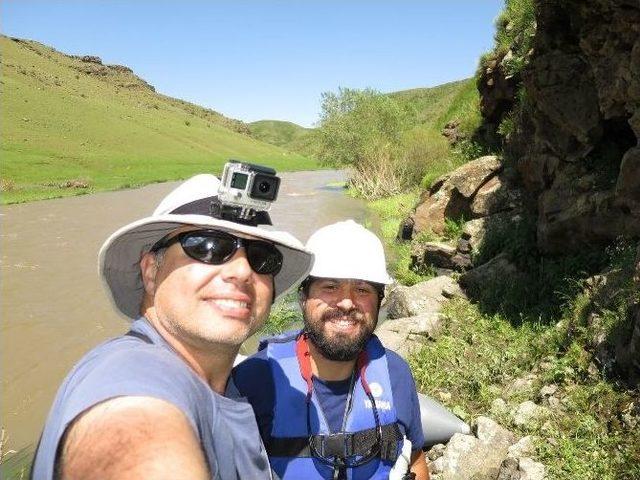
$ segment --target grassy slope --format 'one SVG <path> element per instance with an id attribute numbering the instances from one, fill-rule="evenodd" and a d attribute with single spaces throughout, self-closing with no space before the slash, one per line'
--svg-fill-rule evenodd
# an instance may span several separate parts
<path id="1" fill-rule="evenodd" d="M 251 135 L 255 138 L 264 142 L 290 149 L 303 138 L 309 134 L 312 130 L 300 126 L 291 122 L 274 120 L 262 120 L 248 124 Z"/>
<path id="2" fill-rule="evenodd" d="M 480 123 L 479 106 L 479 97 L 474 79 L 466 79 L 430 88 L 413 89 L 390 94 L 394 99 L 410 105 L 416 110 L 418 123 L 408 135 L 409 139 L 405 143 L 411 147 L 406 157 L 416 159 L 425 165 L 426 174 L 423 179 L 422 186 L 429 187 L 433 180 L 459 166 L 469 158 L 476 156 L 470 141 L 462 141 L 455 151 L 451 149 L 448 141 L 442 134 L 443 127 L 450 121 L 459 122 L 459 132 L 469 138 Z"/>
<path id="3" fill-rule="evenodd" d="M 237 131 L 245 128 L 244 124 L 224 117 L 217 113 L 192 104 L 157 94 L 142 81 L 130 72 L 108 69 L 72 58 L 35 42 L 15 42 L 3 36 L 0 40 L 2 59 L 0 129 L 2 164 L 2 202 L 9 203 L 77 194 L 89 191 L 124 188 L 152 182 L 184 178 L 196 172 L 218 171 L 228 158 L 238 158 L 268 164 L 279 170 L 294 170 L 316 168 L 315 161 L 262 142 Z M 60 186 L 74 180 L 88 188 L 66 188 Z M 106 75 L 88 74 L 79 70 L 89 68 L 105 71 Z"/>
<path id="4" fill-rule="evenodd" d="M 465 79 L 430 88 L 420 88 L 391 93 L 390 96 L 398 101 L 410 103 L 416 110 L 418 114 L 417 118 L 420 123 L 440 131 L 449 120 L 457 118 L 462 121 L 466 120 L 470 113 L 472 117 L 477 116 L 477 103 L 479 99 L 474 79 Z"/>

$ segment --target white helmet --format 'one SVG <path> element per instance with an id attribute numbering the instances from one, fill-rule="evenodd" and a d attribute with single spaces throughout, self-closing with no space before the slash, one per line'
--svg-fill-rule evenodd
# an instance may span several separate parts
<path id="1" fill-rule="evenodd" d="M 356 279 L 387 285 L 393 283 L 393 279 L 387 274 L 384 250 L 381 242 L 376 235 L 351 219 L 323 227 L 311 235 L 305 247 L 315 255 L 315 261 L 309 275 L 314 277 L 333 278 Z"/>

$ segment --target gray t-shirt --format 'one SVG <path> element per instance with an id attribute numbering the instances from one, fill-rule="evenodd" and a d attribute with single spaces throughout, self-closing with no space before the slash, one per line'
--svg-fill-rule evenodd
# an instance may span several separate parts
<path id="1" fill-rule="evenodd" d="M 212 479 L 251 479 L 270 478 L 268 459 L 260 438 L 252 408 L 244 398 L 230 396 L 235 389 L 230 388 L 226 397 L 216 393 L 192 371 L 144 317 L 133 322 L 129 334 L 103 343 L 88 353 L 73 369 L 60 387 L 49 415 L 38 448 L 33 466 L 32 479 L 53 480 L 57 447 L 67 427 L 80 413 L 101 402 L 118 396 L 149 396 L 170 402 L 184 413 L 198 436 L 207 460 Z"/>

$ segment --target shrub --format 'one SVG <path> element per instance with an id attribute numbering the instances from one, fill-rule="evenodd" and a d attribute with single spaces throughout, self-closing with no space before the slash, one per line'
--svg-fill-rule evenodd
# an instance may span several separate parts
<path id="1" fill-rule="evenodd" d="M 320 125 L 315 135 L 315 142 L 319 159 L 326 165 L 337 166 L 351 166 L 355 172 L 352 185 L 360 195 L 366 198 L 376 198 L 397 193 L 415 177 L 420 178 L 420 174 L 415 173 L 415 165 L 404 161 L 401 147 L 403 135 L 412 125 L 415 120 L 415 113 L 411 107 L 400 103 L 389 96 L 381 94 L 371 89 L 359 90 L 340 88 L 338 93 L 326 92 L 322 94 L 322 109 Z"/>
<path id="2" fill-rule="evenodd" d="M 293 323 L 302 319 L 302 313 L 296 308 L 294 308 L 289 300 L 292 298 L 290 293 L 284 300 L 277 303 L 272 307 L 271 312 L 268 319 L 260 331 L 266 335 L 273 335 L 281 333 L 290 328 Z"/>

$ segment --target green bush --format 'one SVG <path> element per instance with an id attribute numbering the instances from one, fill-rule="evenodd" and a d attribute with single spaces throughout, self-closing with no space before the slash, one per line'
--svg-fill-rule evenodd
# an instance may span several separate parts
<path id="1" fill-rule="evenodd" d="M 294 323 L 302 320 L 302 314 L 299 308 L 297 308 L 297 292 L 291 292 L 283 299 L 273 305 L 270 314 L 260 332 L 264 335 L 274 335 L 279 334 L 291 328 Z"/>
<path id="2" fill-rule="evenodd" d="M 356 166 L 367 159 L 372 145 L 399 145 L 403 133 L 412 126 L 415 113 L 406 105 L 402 105 L 390 97 L 369 89 L 363 90 L 340 88 L 338 93 L 326 92 L 322 94 L 321 119 L 317 134 L 320 160 L 326 165 L 337 166 Z"/>
<path id="3" fill-rule="evenodd" d="M 399 102 L 393 98 L 370 89 L 360 90 L 340 88 L 338 93 L 326 92 L 322 94 L 322 108 L 320 125 L 315 134 L 318 158 L 326 165 L 342 167 L 349 166 L 355 169 L 351 185 L 358 193 L 366 198 L 371 199 L 398 193 L 409 184 L 419 182 L 420 174 L 415 173 L 416 165 L 406 161 L 402 154 L 403 135 L 415 124 L 415 110 L 408 104 Z"/>

